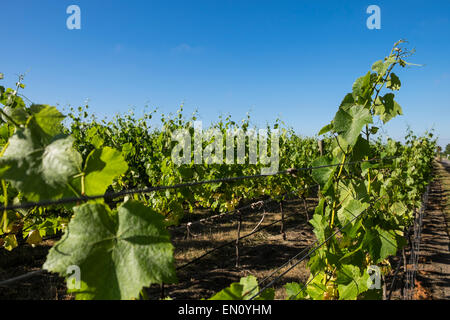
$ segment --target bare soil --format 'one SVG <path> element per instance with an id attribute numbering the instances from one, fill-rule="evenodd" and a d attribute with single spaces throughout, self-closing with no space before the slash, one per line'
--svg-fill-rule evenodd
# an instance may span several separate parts
<path id="1" fill-rule="evenodd" d="M 450 238 L 449 234 L 450 210 L 450 163 L 437 161 L 435 164 L 435 177 L 431 184 L 429 196 L 424 215 L 418 266 L 413 299 L 418 300 L 446 300 L 450 299 Z M 394 285 L 395 289 L 392 294 L 392 299 L 402 299 L 404 294 L 403 289 L 404 269 L 404 265 L 402 264 L 397 275 Z M 394 267 L 397 266 L 400 260 L 400 256 L 396 256 L 391 262 Z M 393 279 L 392 274 L 388 279 L 388 287 L 389 289 Z M 412 265 L 407 265 L 407 268 L 412 268 Z"/>
<path id="2" fill-rule="evenodd" d="M 239 242 L 239 266 L 236 268 L 236 256 L 237 220 L 228 217 L 217 219 L 213 223 L 195 225 L 190 228 L 190 237 L 186 239 L 186 231 L 174 232 L 172 238 L 175 249 L 176 267 L 179 267 L 213 249 L 226 243 L 230 244 L 206 256 L 197 262 L 177 271 L 178 284 L 164 285 L 164 296 L 174 299 L 200 299 L 209 297 L 243 277 L 252 274 L 261 280 L 275 270 L 290 258 L 315 241 L 311 226 L 307 223 L 305 204 L 301 199 L 283 201 L 283 210 L 285 217 L 285 241 L 280 231 L 281 227 L 280 221 L 265 229 L 266 226 L 281 219 L 280 206 L 276 201 L 266 206 L 265 210 L 251 209 L 242 212 L 241 237 L 249 233 L 260 223 L 259 227 L 264 229 Z M 47 300 L 63 300 L 74 299 L 73 295 L 65 294 L 65 281 L 56 275 L 45 272 L 36 276 L 0 288 L 0 299 Z M 47 240 L 33 248 L 27 243 L 10 252 L 0 250 L 0 281 L 41 269 L 49 249 L 53 246 L 55 240 Z M 276 298 L 283 298 L 284 290 L 280 289 L 284 283 L 294 281 L 305 282 L 309 275 L 305 260 L 288 273 L 281 281 L 274 286 L 276 290 Z M 162 291 L 160 285 L 154 285 L 147 289 L 151 299 L 160 299 Z M 316 199 L 308 199 L 306 203 L 310 216 L 316 205 Z M 187 216 L 189 222 L 204 216 L 206 213 Z M 283 272 L 288 266 L 278 272 Z M 261 222 L 264 211 L 264 218 Z"/>

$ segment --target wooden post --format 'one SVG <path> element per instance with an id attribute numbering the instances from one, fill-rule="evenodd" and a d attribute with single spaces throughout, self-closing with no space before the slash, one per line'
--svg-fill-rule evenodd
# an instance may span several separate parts
<path id="1" fill-rule="evenodd" d="M 323 140 L 319 140 L 318 143 L 319 150 L 320 154 L 320 156 L 323 156 L 324 150 L 323 151 L 324 147 L 324 142 Z M 318 189 L 319 194 L 320 196 L 321 189 L 319 184 Z"/>
<path id="2" fill-rule="evenodd" d="M 240 211 L 237 211 L 238 217 L 238 222 L 237 235 L 235 247 L 236 249 L 236 267 L 239 267 L 240 263 L 239 248 L 239 244 L 240 234 L 242 222 L 242 216 Z"/>
<path id="3" fill-rule="evenodd" d="M 324 142 L 323 140 L 319 140 L 318 143 L 319 151 L 321 156 L 323 156 Z"/>
<path id="4" fill-rule="evenodd" d="M 186 231 L 185 240 L 188 240 L 190 237 L 190 225 L 189 222 L 186 226 Z"/>
<path id="5" fill-rule="evenodd" d="M 161 297 L 160 295 L 161 300 L 164 299 L 165 299 L 165 290 L 164 283 L 162 283 L 160 287 L 161 287 Z"/>
<path id="6" fill-rule="evenodd" d="M 281 226 L 280 233 L 282 234 L 283 240 L 285 240 L 287 239 L 285 231 L 285 227 L 284 223 L 285 223 L 283 207 L 283 200 L 281 200 L 280 203 L 281 220 Z"/>
<path id="7" fill-rule="evenodd" d="M 303 202 L 306 215 L 307 219 L 308 222 L 309 220 L 309 211 L 308 213 L 309 208 L 308 208 L 305 196 L 303 194 L 302 198 Z"/>

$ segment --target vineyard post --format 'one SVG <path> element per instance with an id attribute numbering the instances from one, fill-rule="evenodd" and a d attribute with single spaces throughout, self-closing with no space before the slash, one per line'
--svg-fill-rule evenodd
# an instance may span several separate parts
<path id="1" fill-rule="evenodd" d="M 190 229 L 189 222 L 186 226 L 186 229 L 185 240 L 188 240 L 190 237 Z"/>
<path id="2" fill-rule="evenodd" d="M 407 280 L 408 282 L 407 275 L 407 262 L 405 248 L 402 248 L 402 255 L 404 267 L 404 275 L 403 277 L 404 281 L 403 281 L 404 283 L 402 291 L 403 300 L 405 300 L 406 294 L 406 289 L 405 291 Z"/>
<path id="3" fill-rule="evenodd" d="M 280 233 L 282 234 L 283 240 L 285 240 L 287 239 L 285 231 L 285 227 L 284 223 L 285 223 L 283 207 L 283 200 L 281 200 L 280 203 L 281 222 L 281 226 Z"/>
<path id="4" fill-rule="evenodd" d="M 302 195 L 302 198 L 305 211 L 307 220 L 307 223 L 310 219 L 309 218 L 309 213 L 308 211 L 309 209 L 307 204 L 305 195 Z"/>
<path id="5" fill-rule="evenodd" d="M 238 268 L 240 264 L 239 251 L 239 244 L 240 234 L 242 222 L 242 216 L 240 211 L 239 210 L 235 213 L 238 215 L 238 220 L 237 235 L 235 247 L 236 249 L 236 268 Z"/>
<path id="6" fill-rule="evenodd" d="M 321 158 L 323 155 L 323 151 L 324 141 L 322 140 L 318 140 L 318 145 Z M 321 186 L 320 188 L 320 184 L 318 188 L 318 189 L 320 195 Z"/>
<path id="7" fill-rule="evenodd" d="M 323 152 L 324 142 L 323 140 L 318 140 L 318 144 L 320 155 L 321 156 L 323 156 Z"/>

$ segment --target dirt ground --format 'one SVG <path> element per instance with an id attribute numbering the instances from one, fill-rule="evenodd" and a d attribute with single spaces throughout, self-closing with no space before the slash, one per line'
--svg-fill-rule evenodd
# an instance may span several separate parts
<path id="1" fill-rule="evenodd" d="M 229 218 L 217 219 L 214 223 L 191 226 L 191 236 L 186 239 L 186 231 L 173 232 L 176 266 L 181 269 L 177 270 L 178 284 L 165 285 L 163 289 L 155 285 L 147 289 L 150 298 L 159 299 L 162 294 L 173 299 L 202 299 L 207 298 L 245 276 L 252 274 L 260 280 L 265 278 L 290 258 L 315 241 L 311 226 L 307 222 L 305 204 L 301 199 L 284 201 L 283 210 L 286 218 L 285 227 L 286 240 L 281 233 L 279 222 L 240 241 L 239 249 L 240 263 L 236 268 L 236 252 L 235 241 L 237 234 L 237 221 Z M 449 221 L 450 213 L 450 162 L 435 162 L 435 178 L 432 183 L 423 225 L 422 240 L 414 299 L 450 299 Z M 44 273 L 11 285 L 0 287 L 0 299 L 32 300 L 67 300 L 75 298 L 65 293 L 65 284 L 63 279 L 53 274 Z M 0 250 L 0 281 L 40 269 L 50 248 L 54 244 L 54 240 L 48 240 L 33 248 L 26 244 L 11 252 Z M 261 222 L 260 227 L 264 227 L 282 218 L 279 204 L 274 202 L 266 207 L 264 218 L 261 223 L 262 214 L 261 210 L 248 210 L 242 212 L 241 236 L 248 234 Z M 309 275 L 305 260 L 288 273 L 273 286 L 276 290 L 276 299 L 284 299 L 283 284 L 294 281 L 305 282 Z M 402 299 L 402 287 L 403 269 L 399 268 L 392 296 L 393 300 Z M 230 244 L 185 267 L 183 265 L 220 245 L 224 245 L 229 242 Z M 400 256 L 391 258 L 391 263 L 394 269 L 387 278 L 386 286 L 388 291 L 392 283 L 393 275 Z M 306 204 L 310 217 L 317 203 L 316 199 L 310 198 Z M 288 268 L 289 264 L 271 277 L 269 281 Z M 187 216 L 187 221 L 193 220 L 195 216 Z"/>
<path id="2" fill-rule="evenodd" d="M 450 163 L 445 161 L 440 162 L 438 160 L 435 164 L 435 177 L 431 184 L 429 196 L 423 221 L 423 225 L 419 257 L 419 261 L 413 299 L 418 300 L 446 300 L 450 299 L 450 238 L 449 234 L 450 216 Z M 402 264 L 397 275 L 392 296 L 392 300 L 403 299 L 403 284 L 404 270 Z M 391 259 L 391 263 L 394 268 L 399 264 L 400 255 Z M 392 275 L 388 278 L 388 287 L 389 289 L 393 278 Z M 412 265 L 407 265 L 407 268 L 412 268 Z M 407 251 L 407 261 L 409 260 Z"/>
<path id="3" fill-rule="evenodd" d="M 196 263 L 178 271 L 179 284 L 165 285 L 164 294 L 174 299 L 196 299 L 209 298 L 215 293 L 228 286 L 233 282 L 238 282 L 240 278 L 251 274 L 261 280 L 270 274 L 285 262 L 316 240 L 311 226 L 307 224 L 304 203 L 300 200 L 291 200 L 283 203 L 283 211 L 286 217 L 285 226 L 286 241 L 280 232 L 281 224 L 277 223 L 241 241 L 239 249 L 239 266 L 236 268 L 236 248 L 234 242 L 237 236 L 237 221 L 206 226 L 200 226 L 192 231 L 196 236 L 187 240 L 183 240 L 183 236 L 176 237 L 174 242 L 176 247 L 175 256 L 178 267 L 214 248 L 226 243 L 233 242 L 232 244 L 214 252 Z M 305 282 L 309 275 L 305 260 L 294 268 L 275 285 L 277 299 L 284 299 L 284 290 L 282 286 L 287 282 L 298 281 Z M 243 212 L 243 220 L 240 235 L 243 236 L 251 232 L 261 220 L 263 214 L 257 210 L 253 212 Z M 281 219 L 280 208 L 277 202 L 267 208 L 265 217 L 260 226 L 264 227 Z M 315 199 L 309 199 L 306 204 L 311 215 L 316 204 Z M 158 288 L 153 287 L 148 291 L 152 297 L 158 297 L 162 291 Z M 272 276 L 269 281 L 288 268 L 288 265 Z"/>
<path id="4" fill-rule="evenodd" d="M 450 208 L 449 204 L 450 198 L 450 163 L 446 162 L 437 163 L 437 171 L 440 178 L 432 185 L 431 197 L 428 209 L 427 214 L 424 218 L 424 227 L 422 233 L 422 241 L 417 279 L 418 287 L 418 291 L 416 295 L 418 299 L 425 298 L 429 298 L 435 300 L 450 299 L 450 243 L 449 228 Z M 419 291 L 422 286 L 423 294 Z"/>
<path id="5" fill-rule="evenodd" d="M 316 204 L 316 199 L 309 199 L 305 202 L 298 200 L 288 200 L 283 203 L 283 210 L 285 217 L 285 227 L 286 241 L 280 232 L 281 224 L 278 222 L 267 228 L 264 227 L 281 219 L 280 205 L 274 201 L 263 209 L 249 209 L 242 212 L 241 237 L 251 232 L 260 223 L 262 230 L 239 242 L 239 267 L 236 267 L 236 253 L 235 240 L 237 236 L 237 221 L 229 218 L 220 218 L 209 224 L 194 225 L 190 228 L 191 235 L 187 240 L 185 230 L 174 232 L 172 236 L 175 252 L 176 267 L 179 267 L 214 248 L 227 243 L 232 243 L 208 255 L 199 261 L 177 271 L 179 284 L 165 285 L 164 295 L 173 299 L 197 299 L 208 298 L 242 277 L 252 274 L 260 280 L 264 278 L 290 258 L 312 243 L 315 239 L 311 226 L 306 221 L 305 204 L 311 216 Z M 65 284 L 63 279 L 53 274 L 43 273 L 31 278 L 0 288 L 0 299 L 66 300 L 75 298 L 65 292 Z M 54 240 L 48 240 L 33 248 L 26 244 L 10 252 L 0 250 L 0 281 L 40 269 L 50 248 L 54 244 Z M 280 288 L 287 282 L 307 280 L 309 273 L 305 266 L 307 259 L 291 270 L 275 287 L 277 300 L 283 298 L 284 291 Z M 154 285 L 147 289 L 151 299 L 159 299 L 161 295 L 161 287 Z M 187 217 L 189 222 L 195 216 Z M 265 212 L 264 218 L 261 223 L 263 212 Z M 287 266 L 278 272 L 286 270 Z"/>

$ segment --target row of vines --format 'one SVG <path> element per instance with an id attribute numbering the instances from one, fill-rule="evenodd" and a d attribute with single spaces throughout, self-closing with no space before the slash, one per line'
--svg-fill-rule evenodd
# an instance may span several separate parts
<path id="1" fill-rule="evenodd" d="M 367 268 L 372 265 L 379 265 L 385 274 L 390 271 L 389 258 L 405 245 L 404 232 L 413 220 L 413 209 L 420 206 L 422 195 L 430 179 L 435 143 L 431 133 L 419 138 L 409 132 L 404 143 L 380 139 L 375 121 L 385 123 L 403 112 L 392 92 L 400 89 L 402 83 L 393 71 L 395 66 L 407 67 L 405 59 L 410 53 L 401 47 L 399 41 L 386 59 L 374 63 L 370 72 L 355 81 L 352 92 L 345 96 L 333 120 L 318 133 L 323 136 L 324 148 L 319 150 L 316 138 L 301 138 L 279 120 L 266 131 L 279 130 L 279 169 L 324 166 L 311 171 L 302 171 L 294 175 L 279 174 L 258 179 L 245 179 L 230 183 L 222 182 L 125 196 L 118 199 L 102 198 L 84 201 L 83 196 L 95 196 L 123 190 L 172 185 L 180 183 L 259 174 L 264 164 L 195 164 L 193 156 L 191 163 L 178 165 L 173 162 L 172 153 L 175 143 L 171 138 L 175 130 L 186 129 L 194 135 L 195 114 L 186 120 L 181 109 L 176 115 L 161 115 L 159 126 L 152 127 L 154 111 L 137 119 L 132 113 L 106 121 L 89 115 L 87 107 L 69 110 L 67 117 L 53 106 L 25 103 L 21 93 L 25 86 L 21 77 L 13 89 L 0 86 L 1 119 L 0 134 L 0 177 L 2 185 L 1 204 L 0 246 L 10 251 L 25 242 L 34 246 L 45 237 L 63 233 L 62 237 L 50 251 L 43 268 L 67 278 L 71 266 L 79 266 L 81 273 L 81 287 L 69 290 L 79 299 L 132 299 L 145 297 L 144 288 L 157 283 L 175 283 L 177 279 L 174 265 L 173 248 L 167 227 L 179 224 L 186 212 L 195 213 L 197 208 L 207 208 L 219 212 L 230 211 L 251 200 L 263 197 L 279 197 L 288 192 L 295 192 L 301 197 L 307 196 L 307 186 L 320 184 L 319 202 L 311 222 L 317 239 L 325 244 L 312 254 L 308 264 L 312 275 L 307 284 L 293 283 L 286 285 L 288 299 L 346 299 L 381 298 L 380 290 L 369 288 Z M 257 278 L 248 277 L 215 295 L 214 299 L 248 299 L 257 288 Z M 238 123 L 227 117 L 209 126 L 224 133 L 231 129 L 251 130 L 250 117 Z M 19 204 L 67 198 L 81 199 L 70 203 L 21 208 Z M 259 293 L 258 299 L 273 299 L 273 289 Z M 205 148 L 214 141 L 207 137 L 202 143 Z M 12 210 L 5 209 L 12 205 L 18 205 Z"/>

